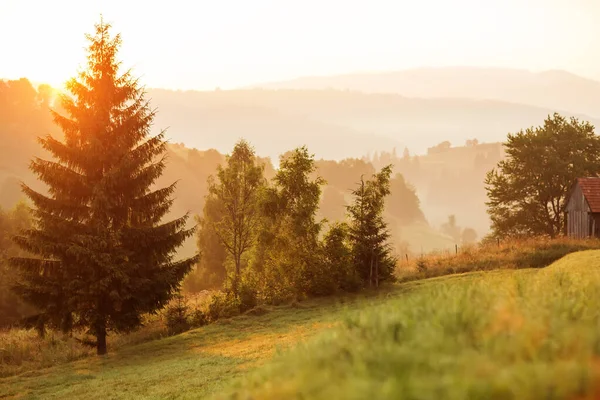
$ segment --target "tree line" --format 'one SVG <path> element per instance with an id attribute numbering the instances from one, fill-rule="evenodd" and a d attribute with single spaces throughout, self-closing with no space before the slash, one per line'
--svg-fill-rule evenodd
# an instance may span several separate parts
<path id="1" fill-rule="evenodd" d="M 143 314 L 158 312 L 178 292 L 182 280 L 203 254 L 180 260 L 175 259 L 176 250 L 196 229 L 187 225 L 188 214 L 166 221 L 165 217 L 172 206 L 176 183 L 157 188 L 154 184 L 164 171 L 166 147 L 163 132 L 151 137 L 150 131 L 156 111 L 151 108 L 143 89 L 129 72 L 119 73 L 118 50 L 121 44 L 120 35 L 111 36 L 110 25 L 100 22 L 89 39 L 87 68 L 65 84 L 68 92 L 60 97 L 61 112 L 51 110 L 54 121 L 65 137 L 60 140 L 49 134 L 39 139 L 41 146 L 53 156 L 53 161 L 34 157 L 29 167 L 48 188 L 47 194 L 23 183 L 22 190 L 32 203 L 32 223 L 12 238 L 19 250 L 8 259 L 17 272 L 11 288 L 37 311 L 31 319 L 42 335 L 47 327 L 64 330 L 83 329 L 97 339 L 93 343 L 99 355 L 107 353 L 107 335 L 111 332 L 127 332 L 141 325 Z M 275 303 L 294 298 L 331 293 L 338 289 L 355 290 L 391 279 L 394 260 L 390 254 L 387 229 L 382 217 L 384 200 L 389 193 L 391 166 L 363 180 L 353 194 L 356 202 L 348 209 L 352 222 L 336 224 L 320 238 L 325 223 L 315 217 L 325 179 L 314 175 L 315 159 L 304 146 L 282 157 L 280 166 L 270 183 L 264 178 L 264 168 L 247 142 L 240 140 L 210 183 L 200 227 L 212 235 L 227 252 L 223 302 L 232 307 L 248 308 L 259 302 Z"/>

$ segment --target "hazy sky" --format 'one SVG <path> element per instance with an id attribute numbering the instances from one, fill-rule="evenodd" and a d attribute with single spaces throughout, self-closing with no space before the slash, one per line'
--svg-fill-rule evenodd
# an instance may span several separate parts
<path id="1" fill-rule="evenodd" d="M 0 78 L 14 78 L 25 76 L 33 80 L 60 84 L 74 74 L 84 59 L 85 33 L 91 32 L 101 13 L 122 34 L 124 43 L 120 58 L 150 87 L 201 89 L 227 88 L 302 76 L 399 69 L 423 66 L 494 66 L 524 68 L 533 70 L 563 69 L 600 80 L 600 0 L 397 0 L 180 0 L 156 1 L 111 0 L 95 1 L 73 0 L 0 0 Z"/>

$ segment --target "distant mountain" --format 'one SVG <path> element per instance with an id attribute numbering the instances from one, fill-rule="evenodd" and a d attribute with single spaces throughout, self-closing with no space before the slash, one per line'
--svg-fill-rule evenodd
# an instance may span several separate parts
<path id="1" fill-rule="evenodd" d="M 304 144 L 319 158 L 340 159 L 351 156 L 359 157 L 370 151 L 400 147 L 402 143 L 393 138 L 371 131 L 361 131 L 347 124 L 338 124 L 321 119 L 311 118 L 300 112 L 287 112 L 281 107 L 266 107 L 259 101 L 237 101 L 234 93 L 194 92 L 170 92 L 163 90 L 153 90 L 148 94 L 152 99 L 152 105 L 159 108 L 154 127 L 159 128 L 168 128 L 167 137 L 174 142 L 184 142 L 187 146 L 202 149 L 212 148 L 227 154 L 241 137 L 251 142 L 259 154 L 269 157 L 276 163 L 280 154 Z"/>
<path id="2" fill-rule="evenodd" d="M 482 142 L 503 142 L 508 133 L 539 125 L 554 109 L 493 100 L 482 100 L 451 98 L 411 98 L 395 94 L 373 94 L 336 90 L 275 90 L 175 91 L 152 89 L 149 93 L 152 105 L 159 108 L 155 128 L 169 128 L 167 136 L 173 141 L 201 149 L 214 148 L 222 152 L 229 152 L 238 138 L 245 137 L 255 146 L 259 154 L 271 157 L 276 163 L 278 155 L 304 143 L 318 158 L 337 159 L 361 156 L 373 151 L 407 147 L 414 153 L 425 153 L 427 148 L 446 140 L 455 145 L 463 145 L 467 139 L 477 138 Z M 600 127 L 600 119 L 558 110 L 567 116 L 575 115 Z"/>
<path id="3" fill-rule="evenodd" d="M 555 70 L 535 73 L 525 70 L 497 68 L 451 67 L 447 68 L 422 68 L 388 72 L 348 74 L 344 75 L 315 77 L 305 77 L 287 81 L 254 85 L 253 88 L 274 89 L 296 89 L 309 90 L 326 89 L 351 90 L 369 93 L 396 93 L 408 97 L 490 99 L 532 105 L 553 110 L 563 110 L 600 117 L 600 82 L 584 78 L 565 71 Z"/>

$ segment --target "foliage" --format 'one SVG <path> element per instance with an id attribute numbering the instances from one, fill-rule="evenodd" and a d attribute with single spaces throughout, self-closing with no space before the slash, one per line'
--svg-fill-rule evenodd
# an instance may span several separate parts
<path id="1" fill-rule="evenodd" d="M 64 133 L 64 143 L 49 135 L 39 141 L 58 161 L 34 159 L 30 167 L 49 188 L 49 195 L 45 195 L 24 184 L 23 189 L 34 205 L 35 228 L 16 238 L 18 244 L 36 257 L 16 257 L 11 260 L 19 269 L 20 275 L 16 290 L 29 302 L 38 308 L 47 322 L 66 331 L 78 326 L 85 327 L 96 337 L 97 354 L 106 354 L 106 336 L 109 331 L 129 331 L 141 325 L 143 313 L 156 311 L 165 305 L 195 261 L 195 257 L 179 261 L 173 259 L 175 249 L 194 233 L 192 229 L 185 229 L 187 216 L 168 222 L 160 222 L 171 207 L 174 184 L 151 192 L 150 188 L 165 168 L 163 155 L 166 149 L 163 133 L 149 138 L 149 133 L 155 112 L 151 110 L 142 90 L 128 72 L 119 75 L 119 63 L 115 57 L 122 41 L 119 35 L 111 37 L 108 25 L 101 22 L 89 40 L 87 69 L 67 83 L 70 94 L 60 97 L 67 116 L 53 112 L 55 121 Z"/>
<path id="2" fill-rule="evenodd" d="M 420 207 L 420 201 L 415 191 L 415 188 L 407 182 L 402 174 L 397 174 L 389 181 L 389 190 L 390 194 L 386 197 L 385 204 L 386 212 L 395 217 L 400 225 L 406 225 L 417 222 L 425 222 L 425 217 Z"/>
<path id="3" fill-rule="evenodd" d="M 378 287 L 380 280 L 393 280 L 393 271 L 395 264 L 388 241 L 390 235 L 383 217 L 383 212 L 386 198 L 390 193 L 390 178 L 392 170 L 392 165 L 385 167 L 370 180 L 366 181 L 361 177 L 361 182 L 358 188 L 353 191 L 354 203 L 347 208 L 350 219 L 350 238 L 352 247 L 354 268 L 364 285 Z"/>
<path id="4" fill-rule="evenodd" d="M 418 273 L 424 274 L 427 272 L 428 268 L 427 262 L 425 258 L 423 257 L 421 257 L 417 260 L 416 265 L 416 269 Z"/>
<path id="5" fill-rule="evenodd" d="M 214 229 L 215 224 L 223 219 L 223 207 L 218 205 L 218 199 L 213 197 L 207 196 L 204 206 L 202 218 L 196 216 L 197 226 L 197 244 L 200 254 L 200 258 L 195 270 L 188 275 L 183 283 L 184 290 L 189 293 L 194 293 L 208 289 L 218 289 L 224 286 L 227 275 L 226 262 L 227 264 L 227 251 L 225 247 Z"/>
<path id="6" fill-rule="evenodd" d="M 203 310 L 199 308 L 195 308 L 197 309 L 194 309 L 190 312 L 189 321 L 190 326 L 195 328 L 204 326 L 205 325 L 209 322 L 207 313 Z"/>
<path id="7" fill-rule="evenodd" d="M 320 279 L 316 282 L 319 282 L 317 294 L 326 295 L 332 294 L 339 290 L 350 291 L 355 291 L 359 289 L 361 285 L 360 279 L 356 271 L 353 267 L 352 252 L 349 233 L 349 226 L 345 223 L 334 223 L 329 229 L 323 237 L 321 246 L 323 258 Z"/>
<path id="8" fill-rule="evenodd" d="M 189 307 L 185 301 L 184 297 L 180 294 L 174 296 L 174 301 L 167 306 L 165 310 L 166 326 L 170 335 L 178 334 L 187 330 L 190 328 L 189 315 L 190 311 Z"/>
<path id="9" fill-rule="evenodd" d="M 217 209 L 216 213 L 221 217 L 216 220 L 211 220 L 213 230 L 232 259 L 234 267 L 229 287 L 232 291 L 235 297 L 239 297 L 239 289 L 242 272 L 242 257 L 254 244 L 259 215 L 258 206 L 259 191 L 265 186 L 265 180 L 263 174 L 264 166 L 258 165 L 255 153 L 251 146 L 245 141 L 241 140 L 235 146 L 231 155 L 226 158 L 226 167 L 219 166 L 217 174 L 218 182 L 209 181 L 209 196 L 207 203 L 211 202 Z"/>
<path id="10" fill-rule="evenodd" d="M 210 321 L 215 321 L 221 318 L 229 318 L 238 315 L 240 312 L 240 299 L 233 296 L 231 292 L 222 293 L 216 294 L 212 297 L 211 301 L 208 307 L 208 317 Z"/>
<path id="11" fill-rule="evenodd" d="M 314 156 L 310 155 L 306 147 L 300 147 L 281 158 L 280 167 L 273 180 L 273 186 L 265 190 L 261 199 L 262 222 L 258 245 L 255 253 L 254 268 L 261 276 L 262 287 L 260 289 L 262 295 L 268 302 L 275 303 L 301 297 L 314 291 L 313 283 L 320 267 L 319 253 L 314 250 L 318 248 L 318 236 L 322 225 L 315 220 L 322 186 L 326 182 L 320 177 L 310 179 L 316 168 Z"/>
<path id="12" fill-rule="evenodd" d="M 488 173 L 485 182 L 489 200 L 486 204 L 492 223 L 493 234 L 497 237 L 540 235 L 555 237 L 563 232 L 564 224 L 564 209 L 567 193 L 577 177 L 597 176 L 600 172 L 600 137 L 594 134 L 594 127 L 587 122 L 582 122 L 575 118 L 568 120 L 557 113 L 546 119 L 542 126 L 530 128 L 508 136 L 505 146 L 507 158 L 499 162 L 496 168 Z"/>

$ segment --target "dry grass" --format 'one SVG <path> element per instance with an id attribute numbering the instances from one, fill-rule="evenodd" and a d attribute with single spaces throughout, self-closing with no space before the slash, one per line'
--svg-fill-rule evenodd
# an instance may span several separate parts
<path id="1" fill-rule="evenodd" d="M 447 275 L 478 271 L 484 271 L 504 269 L 544 268 L 568 254 L 578 251 L 596 249 L 600 249 L 600 239 L 579 240 L 564 238 L 555 239 L 533 238 L 525 240 L 514 240 L 462 247 L 458 249 L 458 255 L 454 251 L 431 253 L 422 257 L 400 260 L 398 264 L 396 274 L 400 282 L 404 282 Z"/>
<path id="2" fill-rule="evenodd" d="M 83 332 L 75 332 L 71 335 L 67 335 L 51 330 L 41 339 L 33 329 L 12 329 L 0 331 L 0 377 L 5 377 L 20 374 L 27 371 L 54 366 L 63 363 L 81 359 L 95 354 L 95 349 L 80 343 L 77 339 L 94 339 Z M 109 351 L 117 351 L 126 347 L 166 337 L 168 332 L 162 311 L 154 315 L 145 315 L 143 327 L 130 333 L 109 335 L 108 340 Z M 206 309 L 213 292 L 204 291 L 198 294 L 185 296 L 186 300 L 191 309 Z"/>

